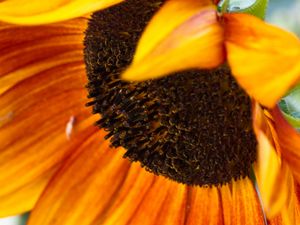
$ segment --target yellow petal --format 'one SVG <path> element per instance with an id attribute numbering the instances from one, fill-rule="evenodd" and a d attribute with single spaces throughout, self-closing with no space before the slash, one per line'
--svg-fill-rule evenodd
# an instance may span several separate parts
<path id="1" fill-rule="evenodd" d="M 282 209 L 279 215 L 271 219 L 268 222 L 269 225 L 296 225 L 300 224 L 300 214 L 299 189 L 299 185 L 297 184 L 294 185 L 291 185 L 292 192 L 291 193 L 291 198 L 290 198 L 287 206 Z"/>
<path id="2" fill-rule="evenodd" d="M 293 184 L 293 180 L 292 175 L 290 171 L 285 162 L 281 161 L 280 152 L 281 150 L 277 140 L 278 139 L 277 135 L 274 131 L 272 123 L 258 103 L 255 103 L 253 113 L 254 123 L 254 128 L 258 143 L 258 154 L 254 169 L 265 212 L 269 218 L 271 218 L 278 214 L 283 208 L 287 206 L 291 193 L 291 187 Z"/>
<path id="3" fill-rule="evenodd" d="M 261 194 L 264 207 L 266 213 L 269 218 L 271 218 L 278 214 L 288 203 L 287 202 L 290 196 L 291 190 L 291 186 L 293 183 L 292 175 L 288 168 L 286 164 L 281 161 L 274 148 L 268 139 L 264 134 L 260 133 L 258 139 L 259 144 L 258 151 L 258 157 L 255 169 L 255 172 L 259 189 Z"/>
<path id="4" fill-rule="evenodd" d="M 274 127 L 277 133 L 278 137 L 278 141 L 280 145 L 283 158 L 285 159 L 291 169 L 291 170 L 294 175 L 296 180 L 300 183 L 300 136 L 299 132 L 292 127 L 285 119 L 280 111 L 281 110 L 277 107 L 271 111 L 272 118 L 274 119 Z"/>
<path id="5" fill-rule="evenodd" d="M 267 24 L 253 16 L 245 14 L 227 14 L 225 17 L 225 36 L 226 42 L 227 58 L 233 74 L 239 83 L 246 91 L 249 95 L 265 106 L 269 107 L 273 107 L 276 103 L 300 78 L 300 41 L 296 36 L 283 30 Z"/>
<path id="6" fill-rule="evenodd" d="M 23 213 L 31 210 L 35 204 L 54 173 L 56 170 L 57 172 L 58 165 L 51 170 L 45 173 L 41 176 L 35 179 L 31 182 L 9 193 L 0 196 L 0 217 L 6 217 L 15 215 L 19 215 Z M 9 183 L 5 184 L 9 186 Z"/>
<path id="7" fill-rule="evenodd" d="M 143 35 L 138 45 L 133 62 L 123 74 L 123 78 L 127 80 L 136 80 L 138 81 L 147 79 L 160 77 L 175 71 L 191 68 L 211 68 L 216 66 L 223 62 L 224 53 L 223 50 L 223 30 L 217 20 L 215 7 L 206 2 L 190 0 L 183 1 L 179 0 L 167 1 L 150 22 Z"/>
<path id="8" fill-rule="evenodd" d="M 43 24 L 56 22 L 70 19 L 84 15 L 98 10 L 103 9 L 118 3 L 122 2 L 122 0 L 53 0 L 49 1 L 31 0 L 5 0 L 0 2 L 0 21 L 11 23 L 28 25 Z"/>

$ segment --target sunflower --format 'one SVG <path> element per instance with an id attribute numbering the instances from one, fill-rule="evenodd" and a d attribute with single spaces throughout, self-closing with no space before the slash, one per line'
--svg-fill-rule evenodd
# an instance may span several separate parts
<path id="1" fill-rule="evenodd" d="M 0 73 L 0 175 L 0 213 L 2 217 L 32 210 L 29 225 L 66 224 L 235 224 L 266 224 L 266 214 L 270 224 L 298 224 L 300 220 L 298 195 L 300 135 L 286 122 L 275 102 L 299 79 L 299 40 L 289 33 L 273 27 L 250 15 L 232 14 L 216 15 L 216 7 L 205 1 L 186 1 L 130 0 L 95 13 L 90 17 L 85 15 L 90 12 L 110 6 L 121 1 L 53 1 L 42 6 L 36 1 L 0 1 L 0 19 L 4 21 L 0 27 L 1 68 Z M 142 82 L 128 82 L 119 78 L 122 73 L 125 79 L 146 80 Z M 253 164 L 258 188 L 253 183 L 251 168 Z M 31 25 L 48 23 L 48 25 L 31 26 L 11 25 L 11 23 Z M 92 125 L 96 122 L 101 131 Z M 92 106 L 94 115 L 89 108 L 84 105 Z"/>

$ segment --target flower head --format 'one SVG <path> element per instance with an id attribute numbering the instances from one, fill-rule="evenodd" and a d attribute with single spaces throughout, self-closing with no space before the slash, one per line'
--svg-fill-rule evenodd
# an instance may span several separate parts
<path id="1" fill-rule="evenodd" d="M 298 57 L 298 39 L 251 16 L 242 14 L 226 14 L 219 18 L 211 1 L 158 1 L 128 0 L 121 4 L 93 14 L 89 20 L 83 17 L 63 22 L 40 26 L 20 26 L 0 23 L 0 64 L 0 136 L 2 141 L 0 145 L 0 196 L 2 217 L 33 209 L 29 225 L 53 224 L 124 224 L 265 224 L 264 213 L 268 216 L 270 224 L 296 224 L 299 219 L 299 201 L 296 193 L 299 180 L 299 150 L 300 136 L 285 120 L 275 103 L 298 78 L 298 66 L 294 57 Z M 39 7 L 39 3 L 23 4 L 31 10 L 10 11 L 14 0 L 0 2 L 6 10 L 0 11 L 0 19 L 10 22 L 33 24 L 58 21 L 76 16 L 114 4 L 120 1 L 56 1 Z M 262 196 L 262 205 L 251 179 L 251 167 L 253 163 L 258 186 Z M 142 82 L 126 82 L 119 77 L 129 67 L 124 76 L 140 79 L 161 77 Z M 269 65 L 282 59 L 287 60 L 280 70 L 270 70 Z M 280 50 L 283 53 L 272 59 L 269 54 Z M 263 96 L 273 87 L 274 96 Z M 85 87 L 86 82 L 90 101 L 87 103 Z M 136 45 L 143 32 L 136 54 L 133 60 Z M 234 76 L 226 65 L 218 66 L 227 60 Z M 93 116 L 84 105 L 93 106 Z M 256 60 L 265 60 L 265 64 L 255 64 Z M 242 63 L 249 53 L 249 63 Z M 95 122 L 100 128 L 100 132 L 91 124 Z M 250 94 L 250 99 L 238 84 Z M 162 77 L 166 73 L 173 73 L 167 77 Z M 282 38 L 290 43 L 281 43 Z M 256 26 L 263 30 L 257 31 Z"/>

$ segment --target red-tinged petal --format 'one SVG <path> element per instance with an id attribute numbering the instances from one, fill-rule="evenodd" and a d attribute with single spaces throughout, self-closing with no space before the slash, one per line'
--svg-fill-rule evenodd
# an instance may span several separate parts
<path id="1" fill-rule="evenodd" d="M 111 149 L 109 146 L 110 143 L 97 135 L 94 135 L 77 150 L 75 154 L 65 162 L 64 166 L 58 172 L 48 186 L 32 212 L 29 221 L 29 225 L 41 224 L 46 225 L 64 224 L 65 225 L 78 224 L 79 220 L 81 225 L 94 224 L 99 224 L 97 221 L 100 217 L 111 205 L 115 197 L 126 181 L 126 177 L 130 165 L 128 161 L 122 158 L 123 151 L 120 149 Z M 99 143 L 95 141 L 99 139 Z"/>
<path id="2" fill-rule="evenodd" d="M 18 82 L 59 65 L 63 66 L 75 62 L 82 63 L 82 54 L 83 46 L 82 42 L 84 37 L 83 33 L 87 24 L 87 18 L 78 18 L 64 23 L 60 23 L 44 26 L 26 27 L 11 25 L 0 23 L 0 49 L 1 53 L 0 60 L 0 94 L 7 90 Z"/>
<path id="3" fill-rule="evenodd" d="M 271 112 L 272 117 L 274 121 L 273 125 L 278 136 L 278 141 L 281 148 L 281 152 L 283 157 L 287 162 L 291 170 L 294 175 L 297 182 L 300 182 L 300 136 L 299 132 L 290 125 L 285 119 L 277 106 Z"/>
<path id="4" fill-rule="evenodd" d="M 20 213 L 32 208 L 46 183 L 40 180 L 48 176 L 50 172 L 67 157 L 92 134 L 98 130 L 92 125 L 98 118 L 90 115 L 90 109 L 85 107 L 87 93 L 84 87 L 87 81 L 82 56 L 82 47 L 81 43 L 83 35 L 79 34 L 79 30 L 83 31 L 84 25 L 78 26 L 86 23 L 86 18 L 81 22 L 77 19 L 64 25 L 58 24 L 51 26 L 45 26 L 27 29 L 32 32 L 32 36 L 27 36 L 20 35 L 26 28 L 8 25 L 1 26 L 0 33 L 0 47 L 2 54 L 0 58 L 1 63 L 0 74 L 0 137 L 1 141 L 0 148 L 0 199 L 6 199 L 3 205 L 7 205 L 7 209 L 0 215 L 5 217 L 5 213 L 18 212 Z M 24 196 L 17 192 L 23 189 L 27 194 L 27 204 L 20 204 L 16 208 L 8 202 L 17 201 L 17 196 L 24 200 Z M 70 44 L 59 34 L 64 33 Z M 10 199 L 9 195 L 15 193 L 15 197 Z M 32 37 L 43 37 L 40 39 L 34 39 Z"/>
<path id="5" fill-rule="evenodd" d="M 67 0 L 69 1 L 61 0 L 54 0 L 42 2 L 39 0 L 33 0 L 29 1 L 25 0 L 4 0 L 0 2 L 0 20 L 10 23 L 31 25 L 51 23 L 70 19 L 78 17 L 98 10 L 103 9 L 118 3 L 122 2 L 122 0 Z"/>
<path id="6" fill-rule="evenodd" d="M 72 76 L 67 76 L 63 73 L 59 73 L 64 79 L 56 79 L 54 83 L 52 79 L 42 79 L 45 78 L 54 78 L 45 73 L 42 74 L 46 76 L 36 76 L 35 79 L 30 79 L 0 97 L 1 112 L 2 118 L 0 132 L 1 141 L 0 152 L 0 196 L 6 196 L 31 183 L 38 179 L 59 163 L 76 149 L 79 144 L 83 142 L 93 133 L 97 130 L 93 125 L 97 118 L 91 117 L 89 110 L 84 107 L 85 100 L 82 95 L 81 82 L 76 84 L 76 79 Z M 69 70 L 66 68 L 59 68 L 70 74 L 78 74 L 79 70 Z M 46 86 L 36 86 L 40 84 L 45 85 L 45 81 L 50 83 Z M 71 129 L 67 132 L 67 127 L 70 123 Z"/>
<path id="7" fill-rule="evenodd" d="M 208 1 L 198 1 L 188 0 L 184 1 L 178 0 L 174 0 L 166 2 L 150 22 L 143 35 L 138 45 L 133 62 L 125 72 L 122 77 L 127 80 L 143 80 L 160 77 L 175 71 L 193 68 L 211 68 L 216 66 L 223 62 L 224 58 L 223 45 L 223 30 L 217 21 L 216 10 L 214 6 Z"/>
<path id="8" fill-rule="evenodd" d="M 108 142 L 102 142 L 101 151 L 93 151 L 94 146 L 90 146 L 66 162 L 64 168 L 60 170 L 39 201 L 30 218 L 29 225 L 42 224 L 64 224 L 68 225 L 75 224 L 80 220 L 81 224 L 98 225 L 128 224 L 133 225 L 142 223 L 149 225 L 164 224 L 168 225 L 197 224 L 225 225 L 236 224 L 247 224 L 252 225 L 263 224 L 263 217 L 257 196 L 251 181 L 247 178 L 219 188 L 215 187 L 210 188 L 204 187 L 190 187 L 170 181 L 163 177 L 157 177 L 141 168 L 139 164 L 133 164 L 129 165 L 127 161 L 121 158 L 123 151 L 110 149 L 104 150 L 103 146 L 108 146 Z M 227 216 L 227 220 L 223 219 Z"/>
<path id="9" fill-rule="evenodd" d="M 107 206 L 105 213 L 101 216 L 99 216 L 99 224 L 108 225 L 112 225 L 116 224 L 121 225 L 127 225 L 132 219 L 136 213 L 140 205 L 144 200 L 149 192 L 151 191 L 153 186 L 157 179 L 153 174 L 147 172 L 137 163 L 131 165 L 129 172 L 125 180 L 120 189 L 115 195 L 115 197 L 111 204 Z"/>
<path id="10" fill-rule="evenodd" d="M 1 139 L 0 152 L 0 161 L 1 193 L 5 192 L 6 188 L 10 190 L 26 183 L 39 176 L 68 155 L 76 146 L 87 138 L 92 133 L 97 130 L 92 125 L 98 118 L 90 115 L 90 110 L 85 107 L 86 97 L 86 93 L 83 86 L 85 83 L 85 74 L 83 65 L 72 64 L 68 66 L 59 66 L 37 75 L 20 83 L 0 96 L 0 112 L 1 118 L 0 135 Z M 67 131 L 67 125 L 73 129 Z M 24 174 L 23 175 L 23 171 L 28 171 Z"/>
<path id="11" fill-rule="evenodd" d="M 108 208 L 108 212 L 101 216 L 99 224 L 112 225 L 117 224 L 124 225 L 129 224 L 133 225 L 142 223 L 147 225 L 154 224 L 182 224 L 184 219 L 186 203 L 186 198 L 187 186 L 178 184 L 163 177 L 157 177 L 141 168 L 139 164 L 133 164 L 131 167 L 128 175 L 122 187 L 112 203 Z M 134 177 L 133 174 L 137 174 Z"/>
<path id="12" fill-rule="evenodd" d="M 183 224 L 184 220 L 185 212 L 185 203 L 187 188 L 186 186 L 169 180 L 163 177 L 159 177 L 152 186 L 145 196 L 143 200 L 136 210 L 132 215 L 132 218 L 129 224 L 134 225 L 140 225 L 142 220 L 144 225 L 154 225 L 159 224 L 170 225 Z"/>
<path id="13" fill-rule="evenodd" d="M 166 224 L 175 225 L 187 224 L 191 225 L 196 224 L 204 224 L 219 225 L 224 224 L 229 225 L 244 224 L 248 221 L 250 225 L 263 224 L 263 215 L 259 201 L 253 185 L 249 179 L 245 179 L 231 184 L 225 185 L 220 188 L 214 187 L 210 188 L 206 187 L 190 187 L 167 180 L 163 177 L 158 177 L 154 179 L 154 176 L 144 171 L 140 171 L 135 181 L 136 176 L 129 175 L 124 184 L 120 190 L 121 194 L 116 194 L 115 200 L 112 201 L 107 213 L 101 215 L 95 224 L 99 224 L 112 225 L 117 223 L 123 225 L 128 224 L 133 225 L 142 223 L 147 225 Z M 131 174 L 135 174 L 139 171 L 138 167 L 134 168 L 131 167 L 130 171 L 136 171 Z M 145 180 L 148 179 L 148 183 L 141 182 L 143 175 Z M 145 184 L 145 188 L 140 188 Z"/>
<path id="14" fill-rule="evenodd" d="M 270 108 L 274 106 L 279 99 L 300 79 L 300 40 L 294 35 L 285 31 L 270 25 L 253 16 L 245 14 L 225 14 L 225 38 L 227 54 L 227 58 L 233 74 L 239 83 L 246 91 L 249 95 L 265 106 Z"/>

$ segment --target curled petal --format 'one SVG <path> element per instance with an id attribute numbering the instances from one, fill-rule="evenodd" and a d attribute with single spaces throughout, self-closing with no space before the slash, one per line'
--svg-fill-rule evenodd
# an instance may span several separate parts
<path id="1" fill-rule="evenodd" d="M 223 62 L 224 58 L 223 45 L 223 30 L 217 20 L 215 7 L 208 3 L 201 1 L 185 0 L 187 1 L 175 0 L 166 2 L 150 22 L 143 35 L 138 45 L 133 62 L 125 72 L 122 77 L 127 80 L 136 80 L 138 81 L 152 78 L 156 78 L 177 71 L 192 68 L 211 68 L 216 66 Z"/>
<path id="2" fill-rule="evenodd" d="M 0 2 L 0 21 L 17 24 L 31 25 L 51 23 L 70 19 L 78 17 L 113 5 L 121 2 L 123 0 L 67 0 L 69 1 L 61 0 L 55 0 L 47 1 L 33 0 L 29 1 L 25 0 L 5 0 Z"/>
<path id="3" fill-rule="evenodd" d="M 283 116 L 283 115 L 278 107 L 275 107 L 271 112 L 271 114 L 274 120 L 274 127 L 278 135 L 278 141 L 280 145 L 282 155 L 289 165 L 289 166 L 297 181 L 300 182 L 300 136 L 299 132 L 295 129 L 287 122 Z"/>
<path id="4" fill-rule="evenodd" d="M 278 137 L 274 130 L 272 123 L 269 118 L 268 112 L 264 111 L 256 101 L 253 108 L 253 124 L 258 143 L 258 154 L 257 161 L 254 168 L 259 190 L 260 191 L 265 211 L 268 217 L 271 218 L 278 214 L 283 208 L 287 206 L 292 192 L 291 187 L 293 184 L 293 177 L 286 163 L 281 160 L 280 154 L 281 150 L 278 144 Z"/>
<path id="5" fill-rule="evenodd" d="M 274 106 L 279 99 L 300 79 L 300 40 L 294 35 L 285 31 L 270 25 L 253 16 L 245 14 L 225 14 L 225 39 L 227 54 L 227 58 L 233 73 L 238 82 L 246 91 L 249 95 L 265 106 L 270 108 Z"/>
<path id="6" fill-rule="evenodd" d="M 288 203 L 290 197 L 291 191 L 291 187 L 293 184 L 293 180 L 292 175 L 289 169 L 285 163 L 281 161 L 275 150 L 273 146 L 269 141 L 267 137 L 262 133 L 260 133 L 258 139 L 259 144 L 258 151 L 258 157 L 255 169 L 255 172 L 258 185 L 262 198 L 264 208 L 266 213 L 269 218 L 271 218 L 278 214 Z"/>

